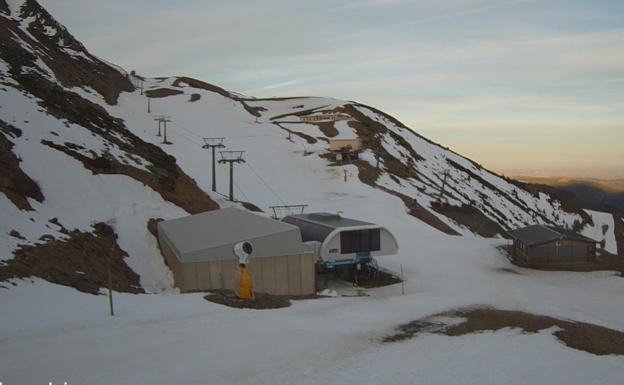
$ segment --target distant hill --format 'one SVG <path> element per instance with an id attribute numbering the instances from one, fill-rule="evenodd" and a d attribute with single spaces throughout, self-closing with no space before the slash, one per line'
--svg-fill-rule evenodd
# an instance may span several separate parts
<path id="1" fill-rule="evenodd" d="M 554 177 L 549 178 L 543 177 L 531 177 L 521 176 L 516 178 L 522 181 L 533 184 L 549 186 L 561 192 L 569 198 L 570 194 L 565 194 L 565 192 L 571 193 L 575 196 L 573 198 L 578 206 L 594 210 L 601 211 L 624 214 L 624 179 L 578 179 Z"/>

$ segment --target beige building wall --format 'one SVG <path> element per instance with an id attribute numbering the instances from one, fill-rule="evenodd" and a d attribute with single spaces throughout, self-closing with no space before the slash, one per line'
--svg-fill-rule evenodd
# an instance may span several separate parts
<path id="1" fill-rule="evenodd" d="M 360 150 L 362 146 L 361 143 L 360 139 L 330 139 L 329 142 L 330 147 L 330 151 L 338 151 L 342 148 L 346 146 L 351 146 L 352 151 L 359 150 Z"/>
<path id="2" fill-rule="evenodd" d="M 248 266 L 254 282 L 254 291 L 260 293 L 288 295 L 307 295 L 316 293 L 315 280 L 315 264 L 314 257 L 311 253 L 298 255 L 251 258 Z M 233 290 L 237 282 L 237 261 L 233 260 L 211 261 L 192 263 L 180 263 L 169 245 L 167 240 L 159 235 L 159 241 L 162 253 L 174 277 L 174 285 L 179 288 L 181 292 L 204 291 L 218 289 L 226 289 Z"/>

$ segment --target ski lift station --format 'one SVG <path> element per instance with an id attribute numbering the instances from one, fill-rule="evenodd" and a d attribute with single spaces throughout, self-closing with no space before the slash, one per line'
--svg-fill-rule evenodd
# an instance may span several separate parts
<path id="1" fill-rule="evenodd" d="M 254 291 L 271 294 L 294 295 L 305 295 L 316 293 L 316 263 L 331 267 L 369 261 L 374 256 L 396 254 L 398 247 L 395 237 L 384 227 L 370 223 L 342 217 L 336 214 L 318 213 L 286 216 L 280 221 L 236 208 L 225 208 L 158 223 L 158 239 L 163 256 L 173 274 L 175 286 L 182 292 L 228 289 L 232 290 L 235 286 L 238 261 L 233 247 L 244 240 L 252 244 L 253 250 L 247 266 L 254 279 Z"/>
<path id="2" fill-rule="evenodd" d="M 296 226 L 300 229 L 303 241 L 314 247 L 317 258 L 327 267 L 331 267 L 369 261 L 371 257 L 396 254 L 398 250 L 398 244 L 393 234 L 387 228 L 371 223 L 343 217 L 337 214 L 327 213 L 312 213 L 295 215 L 283 217 L 282 221 Z"/>
<path id="3" fill-rule="evenodd" d="M 250 257 L 248 267 L 253 277 L 255 291 L 271 294 L 302 295 L 315 293 L 315 258 L 311 249 L 302 242 L 300 231 L 298 227 L 235 208 L 225 208 L 171 220 L 163 221 L 158 224 L 158 239 L 162 253 L 173 274 L 175 286 L 183 292 L 219 289 L 234 289 L 236 282 L 236 275 L 238 260 L 234 253 L 234 247 L 238 242 L 247 241 L 253 245 L 253 252 Z"/>

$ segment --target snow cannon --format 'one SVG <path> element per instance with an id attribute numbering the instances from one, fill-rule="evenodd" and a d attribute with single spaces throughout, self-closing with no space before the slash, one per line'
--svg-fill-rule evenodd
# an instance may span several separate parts
<path id="1" fill-rule="evenodd" d="M 254 298 L 253 287 L 253 281 L 250 273 L 247 267 L 248 262 L 253 250 L 251 243 L 244 241 L 234 245 L 234 253 L 238 259 L 239 264 L 238 267 L 238 284 L 235 293 L 239 299 L 247 300 Z"/>

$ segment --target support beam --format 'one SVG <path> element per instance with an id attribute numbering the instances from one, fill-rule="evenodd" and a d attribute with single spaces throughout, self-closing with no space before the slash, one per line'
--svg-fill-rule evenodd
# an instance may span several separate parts
<path id="1" fill-rule="evenodd" d="M 226 148 L 222 143 L 225 138 L 221 137 L 217 138 L 203 138 L 205 144 L 201 148 L 208 149 L 212 149 L 212 191 L 216 193 L 216 163 L 215 156 L 216 148 Z"/>
<path id="2" fill-rule="evenodd" d="M 229 163 L 230 167 L 229 195 L 229 200 L 234 202 L 233 186 L 234 188 L 233 173 L 233 163 L 246 163 L 242 158 L 244 151 L 220 151 L 221 158 L 218 163 Z"/>

